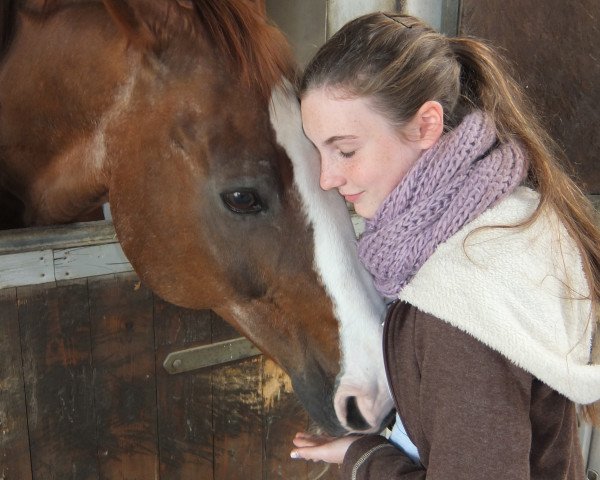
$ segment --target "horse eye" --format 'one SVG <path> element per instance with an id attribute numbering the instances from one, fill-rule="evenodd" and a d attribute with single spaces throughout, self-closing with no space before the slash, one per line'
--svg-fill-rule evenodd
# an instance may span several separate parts
<path id="1" fill-rule="evenodd" d="M 236 213 L 248 214 L 249 213 L 257 213 L 263 210 L 263 203 L 258 193 L 252 190 L 238 190 L 234 191 L 221 193 L 221 197 L 227 208 Z"/>

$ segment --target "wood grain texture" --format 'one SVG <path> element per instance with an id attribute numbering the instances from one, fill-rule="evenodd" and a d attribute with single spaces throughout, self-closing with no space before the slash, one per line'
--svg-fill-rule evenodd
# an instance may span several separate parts
<path id="1" fill-rule="evenodd" d="M 98 466 L 96 460 L 96 430 L 90 343 L 90 329 L 86 280 L 80 280 L 59 285 L 22 287 L 17 290 L 23 361 L 23 369 L 28 420 L 33 479 L 67 478 L 79 480 L 98 479 Z"/>
<path id="2" fill-rule="evenodd" d="M 90 314 L 92 325 L 92 350 L 95 372 L 95 399 L 97 416 L 98 448 L 100 479 L 141 480 L 159 478 L 157 430 L 156 380 L 154 346 L 153 313 L 153 298 L 149 290 L 142 286 L 134 274 L 118 274 L 105 277 L 96 277 L 89 280 Z"/>
<path id="3" fill-rule="evenodd" d="M 0 478 L 19 480 L 69 479 L 74 480 L 118 479 L 221 480 L 336 478 L 334 467 L 321 476 L 324 465 L 289 459 L 292 435 L 309 427 L 308 417 L 293 393 L 289 378 L 271 361 L 261 356 L 175 375 L 168 374 L 162 366 L 165 356 L 172 351 L 240 337 L 238 332 L 211 311 L 188 310 L 164 302 L 144 287 L 133 272 L 0 290 L 0 392 Z"/>
<path id="4" fill-rule="evenodd" d="M 600 77 L 600 55 L 597 50 L 600 43 L 600 2 L 596 0 L 546 0 L 542 2 L 532 2 L 528 0 L 462 0 L 461 33 L 483 37 L 500 49 L 514 66 L 521 83 L 534 102 L 542 116 L 543 121 L 555 139 L 563 148 L 570 163 L 587 193 L 600 193 L 600 169 L 597 162 L 600 157 L 600 108 L 600 89 L 597 82 Z"/>
<path id="5" fill-rule="evenodd" d="M 0 289 L 4 288 L 55 282 L 54 269 L 53 253 L 50 249 L 41 251 L 17 253 L 0 255 Z"/>
<path id="6" fill-rule="evenodd" d="M 247 479 L 261 479 L 263 472 L 263 438 L 261 386 L 261 357 L 253 358 L 222 367 L 215 367 L 212 374 L 213 396 L 214 452 L 214 480 Z"/>
<path id="7" fill-rule="evenodd" d="M 31 480 L 32 478 L 26 411 L 22 364 L 20 335 L 18 322 L 16 288 L 0 290 L 0 439 L 0 478 L 7 480 Z"/>
<path id="8" fill-rule="evenodd" d="M 262 416 L 261 387 L 261 356 L 239 362 L 211 368 L 211 380 L 213 395 L 214 460 L 214 480 L 243 479 L 261 479 L 263 470 Z M 212 341 L 217 342 L 237 337 L 239 334 L 219 317 L 213 313 L 212 332 Z"/>
<path id="9" fill-rule="evenodd" d="M 200 479 L 213 480 L 213 438 L 211 370 L 201 370 L 185 374 L 171 375 L 162 367 L 162 363 L 167 354 L 173 351 L 211 343 L 211 327 L 213 314 L 209 311 L 193 311 L 174 306 L 155 297 L 154 302 L 154 313 L 156 352 L 159 453 L 161 478 L 176 480 Z"/>
<path id="10" fill-rule="evenodd" d="M 78 246 L 97 245 L 117 242 L 116 232 L 111 221 L 102 220 L 102 221 L 26 228 L 0 231 L 0 254 L 15 253 L 59 248 L 64 249 Z"/>

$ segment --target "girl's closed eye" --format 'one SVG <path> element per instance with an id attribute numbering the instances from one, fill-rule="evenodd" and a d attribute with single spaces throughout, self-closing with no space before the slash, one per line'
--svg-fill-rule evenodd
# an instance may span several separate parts
<path id="1" fill-rule="evenodd" d="M 346 152 L 340 150 L 339 153 L 342 157 L 346 158 L 350 158 L 354 155 L 356 151 L 352 151 Z"/>

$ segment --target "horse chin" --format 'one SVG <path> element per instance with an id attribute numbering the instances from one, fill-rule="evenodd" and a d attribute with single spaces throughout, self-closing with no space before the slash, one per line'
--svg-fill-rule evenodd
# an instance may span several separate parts
<path id="1" fill-rule="evenodd" d="M 354 396 L 345 397 L 343 408 L 334 408 L 334 401 L 333 388 L 327 388 L 331 383 L 326 377 L 320 382 L 314 381 L 320 374 L 313 371 L 309 376 L 291 376 L 294 391 L 297 396 L 313 420 L 328 434 L 334 436 L 341 436 L 351 433 L 357 433 L 364 434 L 381 432 L 392 423 L 395 416 L 395 411 L 391 402 L 385 401 L 375 418 L 371 415 L 363 415 L 361 408 L 361 400 Z M 335 398 L 338 403 L 340 398 Z"/>

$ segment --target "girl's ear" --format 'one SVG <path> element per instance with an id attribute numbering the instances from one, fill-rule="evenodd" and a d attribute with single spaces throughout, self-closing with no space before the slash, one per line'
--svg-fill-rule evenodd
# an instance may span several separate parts
<path id="1" fill-rule="evenodd" d="M 420 148 L 424 150 L 429 148 L 434 145 L 443 133 L 444 125 L 443 108 L 439 102 L 435 101 L 426 101 L 420 108 L 411 122 L 415 122 L 414 127 L 418 136 L 418 141 Z"/>

